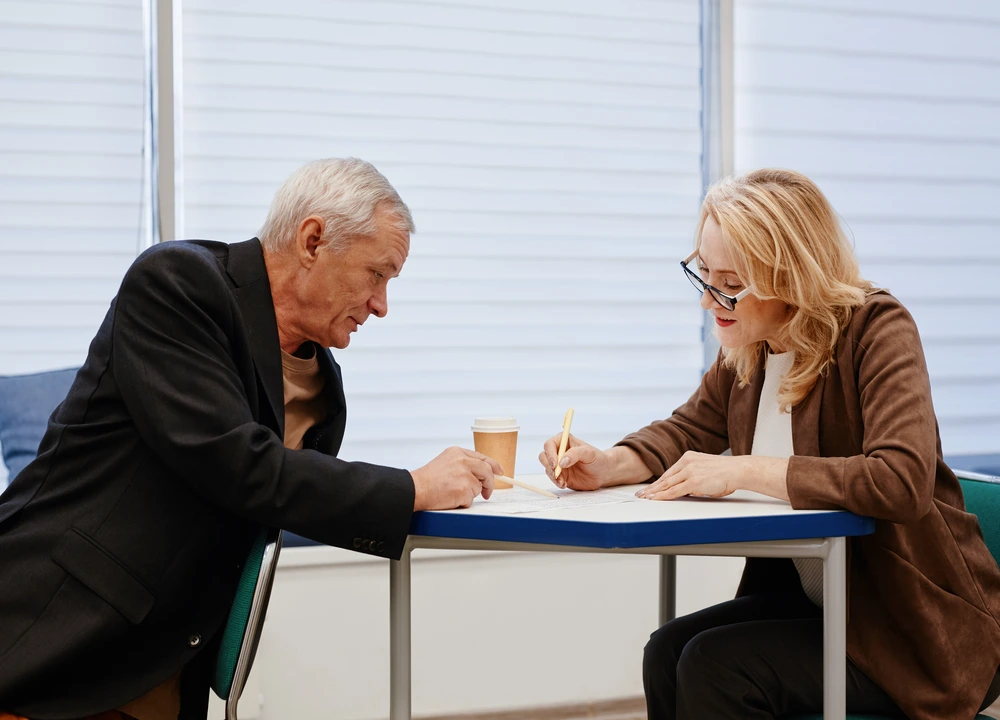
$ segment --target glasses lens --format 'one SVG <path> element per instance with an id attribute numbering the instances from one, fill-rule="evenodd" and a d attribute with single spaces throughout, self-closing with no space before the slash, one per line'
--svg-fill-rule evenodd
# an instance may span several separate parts
<path id="1" fill-rule="evenodd" d="M 704 282 L 691 270 L 686 266 L 684 266 L 685 275 L 695 289 L 700 293 L 704 293 L 706 286 Z"/>
<path id="2" fill-rule="evenodd" d="M 709 286 L 709 290 L 713 297 L 722 307 L 728 311 L 732 311 L 734 308 L 734 304 L 730 298 L 724 295 L 714 288 Z"/>

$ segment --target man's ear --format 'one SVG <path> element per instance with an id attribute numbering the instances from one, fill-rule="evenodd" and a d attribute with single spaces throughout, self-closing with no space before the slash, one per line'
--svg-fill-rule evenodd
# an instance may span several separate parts
<path id="1" fill-rule="evenodd" d="M 296 249 L 299 260 L 303 267 L 310 267 L 316 261 L 319 249 L 323 243 L 323 236 L 325 228 L 325 222 L 321 217 L 313 215 L 306 218 L 300 223 L 296 237 Z"/>

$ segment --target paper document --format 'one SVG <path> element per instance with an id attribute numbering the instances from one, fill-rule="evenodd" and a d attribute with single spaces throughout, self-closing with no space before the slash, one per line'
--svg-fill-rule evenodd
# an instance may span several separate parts
<path id="1" fill-rule="evenodd" d="M 577 491 L 559 488 L 553 485 L 547 489 L 559 496 L 558 499 L 551 499 L 517 487 L 495 491 L 489 500 L 485 500 L 480 496 L 474 500 L 473 506 L 480 510 L 489 509 L 492 513 L 505 514 L 517 514 L 568 508 L 636 501 L 635 492 L 639 489 L 631 485 L 594 491 Z"/>

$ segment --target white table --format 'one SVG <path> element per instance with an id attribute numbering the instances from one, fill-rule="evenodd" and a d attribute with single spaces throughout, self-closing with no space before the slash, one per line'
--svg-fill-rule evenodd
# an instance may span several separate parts
<path id="1" fill-rule="evenodd" d="M 416 513 L 400 560 L 390 562 L 390 720 L 411 720 L 411 653 L 410 552 L 415 549 L 464 549 L 551 552 L 598 552 L 660 555 L 660 625 L 675 617 L 675 564 L 677 555 L 707 555 L 752 557 L 821 558 L 824 564 L 824 717 L 828 720 L 844 720 L 846 713 L 846 537 L 873 533 L 874 521 L 843 511 L 795 511 L 785 502 L 742 491 L 723 499 L 687 499 L 670 502 L 643 501 L 550 510 L 516 515 L 500 514 L 486 502 L 461 510 Z M 543 487 L 552 487 L 545 475 L 518 477 Z"/>

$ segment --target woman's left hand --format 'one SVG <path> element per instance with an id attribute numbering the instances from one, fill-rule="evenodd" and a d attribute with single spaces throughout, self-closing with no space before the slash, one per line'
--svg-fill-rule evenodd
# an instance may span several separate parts
<path id="1" fill-rule="evenodd" d="M 746 489 L 788 501 L 786 478 L 787 459 L 756 456 L 725 456 L 688 451 L 657 480 L 648 487 L 638 492 L 637 497 L 656 500 L 670 500 L 685 496 L 722 498 L 739 489 Z"/>
<path id="2" fill-rule="evenodd" d="M 638 497 L 656 500 L 670 500 L 685 496 L 716 497 L 725 497 L 741 487 L 740 481 L 747 476 L 748 469 L 745 456 L 736 457 L 715 455 L 688 451 L 662 475 L 662 476 L 648 487 L 637 493 Z"/>

